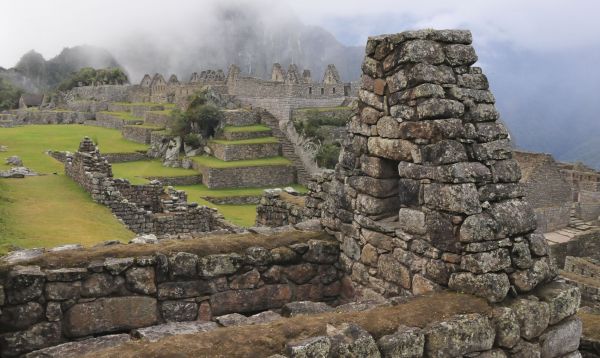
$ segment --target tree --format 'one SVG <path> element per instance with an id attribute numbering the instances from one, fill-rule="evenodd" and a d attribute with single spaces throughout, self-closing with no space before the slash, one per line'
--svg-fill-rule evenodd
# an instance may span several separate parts
<path id="1" fill-rule="evenodd" d="M 223 115 L 219 108 L 207 102 L 206 94 L 202 92 L 193 96 L 190 104 L 187 110 L 183 112 L 179 110 L 173 111 L 172 117 L 170 125 L 171 131 L 174 135 L 181 136 L 186 144 L 194 146 L 200 146 L 198 134 L 204 138 L 208 138 L 214 135 L 215 131 L 223 117 Z"/>
<path id="2" fill-rule="evenodd" d="M 58 90 L 65 91 L 81 85 L 86 86 L 92 85 L 93 83 L 106 84 L 123 84 L 128 82 L 127 75 L 119 68 L 96 69 L 89 67 L 84 67 L 70 76 L 59 84 Z"/>

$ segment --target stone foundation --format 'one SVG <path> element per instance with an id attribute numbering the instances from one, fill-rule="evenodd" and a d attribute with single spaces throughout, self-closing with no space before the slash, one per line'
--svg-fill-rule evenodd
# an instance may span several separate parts
<path id="1" fill-rule="evenodd" d="M 118 258 L 97 256 L 90 262 L 82 262 L 75 266 L 63 265 L 58 269 L 36 265 L 30 266 L 14 266 L 0 279 L 0 319 L 1 324 L 0 349 L 2 357 L 12 357 L 37 349 L 67 341 L 124 331 L 169 322 L 205 320 L 230 313 L 253 313 L 279 308 L 291 301 L 315 300 L 333 302 L 339 296 L 341 274 L 335 267 L 339 254 L 337 243 L 328 239 L 309 239 L 319 235 L 305 234 L 306 239 L 282 246 L 272 245 L 268 248 L 257 246 L 246 247 L 237 252 L 214 254 L 198 254 L 193 249 L 185 251 L 157 247 L 158 253 L 141 256 L 127 256 L 128 247 L 122 247 Z"/>

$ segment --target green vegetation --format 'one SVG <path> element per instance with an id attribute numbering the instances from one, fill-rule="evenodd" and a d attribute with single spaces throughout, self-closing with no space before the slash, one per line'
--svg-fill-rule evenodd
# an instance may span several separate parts
<path id="1" fill-rule="evenodd" d="M 187 110 L 183 112 L 177 109 L 173 110 L 171 122 L 169 126 L 172 130 L 172 134 L 183 137 L 185 143 L 195 147 L 200 145 L 198 134 L 205 138 L 211 137 L 215 134 L 215 130 L 219 123 L 223 119 L 223 115 L 219 108 L 209 103 L 206 98 L 205 93 L 201 92 L 191 96 L 191 102 Z"/>
<path id="2" fill-rule="evenodd" d="M 110 153 L 133 152 L 147 149 L 147 146 L 124 139 L 118 130 L 92 126 L 72 125 L 30 125 L 26 126 L 0 129 L 0 144 L 8 147 L 8 152 L 0 152 L 0 171 L 2 169 L 5 158 L 14 155 L 20 156 L 26 166 L 42 173 L 63 172 L 63 165 L 44 153 L 46 150 L 67 151 L 75 151 L 84 135 L 97 140 L 103 153 Z"/>
<path id="3" fill-rule="evenodd" d="M 160 161 L 156 160 L 148 160 L 146 161 L 140 161 L 120 163 L 116 163 L 112 164 L 113 172 L 114 177 L 128 179 L 133 184 L 143 184 L 149 182 L 144 178 L 149 177 L 167 177 L 185 176 L 198 175 L 199 173 L 190 169 L 164 167 Z"/>
<path id="4" fill-rule="evenodd" d="M 347 106 L 336 106 L 334 107 L 319 107 L 303 108 L 297 109 L 294 111 L 305 112 L 321 112 L 342 111 L 347 111 L 351 108 Z"/>
<path id="5" fill-rule="evenodd" d="M 58 173 L 58 175 L 48 175 L 17 180 L 0 180 L 0 254 L 15 246 L 27 248 L 34 247 L 50 247 L 70 243 L 79 243 L 90 245 L 107 240 L 115 239 L 125 241 L 133 237 L 133 233 L 128 230 L 114 218 L 109 209 L 92 201 L 87 193 L 74 182 L 63 174 L 63 165 L 43 152 L 49 149 L 63 151 L 75 151 L 84 135 L 93 138 L 101 143 L 103 153 L 130 152 L 146 149 L 145 146 L 123 139 L 119 131 L 98 127 L 75 125 L 32 125 L 21 127 L 0 129 L 0 144 L 8 146 L 8 151 L 0 153 L 0 171 L 9 168 L 3 164 L 6 157 L 13 155 L 21 157 L 25 165 L 41 173 Z"/>
<path id="6" fill-rule="evenodd" d="M 348 120 L 345 116 L 335 117 L 324 115 L 320 112 L 327 112 L 323 109 L 310 108 L 306 110 L 306 121 L 295 121 L 294 124 L 296 131 L 300 134 L 308 138 L 314 138 L 322 141 L 324 140 L 323 135 L 319 133 L 319 129 L 323 126 L 331 126 L 340 127 L 345 126 Z M 346 110 L 347 110 L 347 107 L 342 107 Z"/>
<path id="7" fill-rule="evenodd" d="M 114 68 L 96 69 L 89 67 L 84 67 L 73 73 L 67 78 L 62 81 L 58 86 L 58 90 L 62 91 L 66 91 L 79 86 L 88 86 L 94 83 L 107 84 L 123 84 L 128 82 L 127 75 L 119 68 Z"/>
<path id="8" fill-rule="evenodd" d="M 84 245 L 92 245 L 107 240 L 118 240 L 125 241 L 131 239 L 135 235 L 118 222 L 107 207 L 93 202 L 85 191 L 69 178 L 63 175 L 47 175 L 49 176 L 32 177 L 20 180 L 0 180 L 0 256 L 14 246 L 23 248 L 42 247 L 51 247 L 71 243 L 80 243 Z"/>
<path id="9" fill-rule="evenodd" d="M 274 137 L 259 137 L 261 138 L 257 138 L 238 140 L 232 141 L 215 139 L 210 141 L 218 144 L 235 145 L 259 144 L 269 144 L 278 143 L 278 139 Z"/>
<path id="10" fill-rule="evenodd" d="M 193 161 L 202 166 L 213 168 L 228 168 L 245 167 L 262 166 L 285 165 L 291 166 L 293 164 L 289 160 L 283 157 L 275 157 L 256 159 L 250 160 L 228 161 L 223 161 L 213 157 L 203 156 L 192 157 Z"/>
<path id="11" fill-rule="evenodd" d="M 101 113 L 109 115 L 128 121 L 143 121 L 143 118 L 138 117 L 134 116 L 131 112 L 116 112 L 102 111 L 98 113 Z"/>
<path id="12" fill-rule="evenodd" d="M 144 102 L 113 102 L 114 104 L 128 106 L 162 106 L 166 109 L 163 111 L 167 111 L 167 109 L 171 109 L 175 108 L 176 104 L 172 103 L 164 103 Z"/>
<path id="13" fill-rule="evenodd" d="M 259 124 L 259 125 L 237 126 L 227 126 L 223 128 L 224 133 L 225 132 L 256 132 L 269 131 L 271 130 L 268 126 Z"/>
<path id="14" fill-rule="evenodd" d="M 318 166 L 333 169 L 338 161 L 341 149 L 339 143 L 332 143 L 330 144 L 322 144 L 319 149 L 315 156 Z"/>

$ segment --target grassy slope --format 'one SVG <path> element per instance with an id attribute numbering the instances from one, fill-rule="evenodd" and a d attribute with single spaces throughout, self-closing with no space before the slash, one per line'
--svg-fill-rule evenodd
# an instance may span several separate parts
<path id="1" fill-rule="evenodd" d="M 259 132 L 268 131 L 272 130 L 267 126 L 258 124 L 260 125 L 237 126 L 227 126 L 223 128 L 224 133 L 225 132 Z"/>
<path id="2" fill-rule="evenodd" d="M 100 149 L 103 153 L 133 152 L 137 150 L 145 150 L 147 146 L 126 140 L 121 135 L 120 131 L 93 126 L 73 125 L 33 125 L 20 127 L 0 129 L 0 144 L 8 147 L 8 152 L 0 152 L 0 170 L 4 170 L 9 167 L 4 165 L 4 159 L 13 155 L 19 156 L 23 160 L 24 165 L 42 173 L 63 172 L 63 165 L 45 154 L 45 150 L 74 151 L 78 148 L 79 143 L 84 136 L 88 136 L 93 139 L 98 141 Z"/>
<path id="3" fill-rule="evenodd" d="M 283 157 L 275 157 L 250 160 L 230 161 L 226 162 L 213 157 L 203 156 L 197 156 L 192 158 L 193 161 L 202 166 L 214 168 L 225 168 L 246 167 L 259 166 L 282 165 L 292 165 L 291 161 Z"/>
<path id="4" fill-rule="evenodd" d="M 34 125 L 30 126 L 0 129 L 0 145 L 8 146 L 9 151 L 0 153 L 0 171 L 9 168 L 4 164 L 4 158 L 17 154 L 23 160 L 25 165 L 41 173 L 56 173 L 60 174 L 22 179 L 0 179 L 0 254 L 12 245 L 23 247 L 49 247 L 67 243 L 92 244 L 111 239 L 126 240 L 133 237 L 133 233 L 129 231 L 112 216 L 109 209 L 92 201 L 87 193 L 63 174 L 63 165 L 44 153 L 46 149 L 75 151 L 81 139 L 86 135 L 99 141 L 101 149 L 105 152 L 129 152 L 145 149 L 145 146 L 122 139 L 120 131 L 98 127 L 75 125 Z"/>
<path id="5" fill-rule="evenodd" d="M 227 140 L 219 140 L 217 139 L 211 140 L 211 142 L 228 145 L 238 145 L 261 144 L 274 144 L 278 143 L 278 139 L 274 137 L 259 137 L 261 138 L 256 138 L 240 140 L 229 141 Z"/>

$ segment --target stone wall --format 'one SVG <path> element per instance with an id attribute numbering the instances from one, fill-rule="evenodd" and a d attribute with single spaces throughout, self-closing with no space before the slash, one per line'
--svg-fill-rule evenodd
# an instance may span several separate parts
<path id="1" fill-rule="evenodd" d="M 528 202 L 533 206 L 536 214 L 537 228 L 543 232 L 551 232 L 568 226 L 570 219 L 573 195 L 571 186 L 567 180 L 566 175 L 552 157 L 549 154 L 514 151 L 514 158 L 519 164 L 521 170 L 522 176 L 520 181 L 523 185 Z"/>
<path id="2" fill-rule="evenodd" d="M 137 121 L 133 120 L 126 120 L 107 112 L 98 112 L 95 116 L 95 120 L 88 120 L 84 123 L 88 125 L 93 125 L 108 128 L 117 129 L 121 129 L 127 125 L 139 124 L 143 124 L 143 118 Z"/>
<path id="3" fill-rule="evenodd" d="M 554 244 L 550 246 L 552 259 L 556 261 L 557 266 L 560 268 L 564 267 L 567 256 L 580 257 L 590 257 L 600 261 L 600 230 L 591 230 L 593 231 L 580 234 L 573 237 L 572 239 L 565 242 Z"/>
<path id="4" fill-rule="evenodd" d="M 203 184 L 212 189 L 225 188 L 248 187 L 260 187 L 279 186 L 296 183 L 296 176 L 292 166 L 284 165 L 260 166 L 252 167 L 214 168 L 195 165 L 195 169 L 201 171 Z"/>
<path id="5" fill-rule="evenodd" d="M 253 159 L 273 157 L 281 155 L 279 143 L 268 143 L 246 144 L 229 144 L 212 141 L 208 143 L 208 145 L 212 152 L 214 157 L 224 161 L 250 160 Z"/>
<path id="6" fill-rule="evenodd" d="M 78 183 L 91 195 L 93 200 L 110 207 L 114 215 L 118 218 L 131 230 L 136 233 L 149 233 L 160 235 L 214 231 L 220 229 L 231 229 L 233 226 L 223 220 L 216 210 L 203 206 L 199 206 L 195 203 L 188 203 L 186 193 L 168 188 L 165 192 L 160 182 L 152 182 L 148 185 L 132 185 L 128 181 L 120 179 L 113 179 L 111 166 L 106 158 L 101 156 L 93 142 L 87 137 L 81 142 L 78 152 L 67 157 L 65 168 L 66 174 Z"/>
<path id="7" fill-rule="evenodd" d="M 95 117 L 92 113 L 86 112 L 79 112 L 63 110 L 48 110 L 26 109 L 18 110 L 12 111 L 14 116 L 13 123 L 16 125 L 41 124 L 80 124 Z"/>
<path id="8" fill-rule="evenodd" d="M 76 266 L 63 265 L 59 268 L 43 267 L 37 265 L 12 267 L 0 280 L 0 356 L 15 357 L 32 350 L 88 337 L 126 331 L 167 322 L 206 320 L 230 313 L 253 313 L 279 308 L 290 301 L 311 300 L 331 302 L 336 300 L 340 292 L 341 272 L 335 267 L 339 257 L 339 249 L 336 242 L 325 239 L 313 239 L 286 245 L 254 246 L 244 248 L 239 251 L 216 254 L 202 254 L 194 251 L 194 245 L 186 245 L 193 250 L 169 249 L 165 252 L 157 245 L 157 253 L 127 256 L 128 247 L 124 247 L 118 258 L 107 256 L 80 263 Z"/>
<path id="9" fill-rule="evenodd" d="M 64 98 L 67 103 L 80 100 L 91 100 L 101 102 L 127 102 L 133 86 L 127 85 L 103 85 L 101 86 L 92 86 L 76 87 L 67 92 L 63 93 Z"/>
<path id="10" fill-rule="evenodd" d="M 151 133 L 154 131 L 159 131 L 163 129 L 156 127 L 151 127 L 144 125 L 124 125 L 121 131 L 124 138 L 138 143 L 145 144 L 150 144 L 151 140 Z"/>
<path id="11" fill-rule="evenodd" d="M 151 181 L 154 180 L 160 181 L 162 185 L 173 186 L 182 186 L 200 184 L 202 183 L 202 175 L 185 175 L 187 176 L 159 177 L 147 177 L 145 178 Z"/>
<path id="12" fill-rule="evenodd" d="M 165 113 L 162 111 L 157 112 L 155 111 L 149 111 L 144 113 L 145 122 L 144 120 L 145 124 L 159 126 L 159 127 L 163 127 L 167 126 L 167 125 L 171 119 L 171 118 L 170 114 Z"/>
<path id="13" fill-rule="evenodd" d="M 571 284 L 579 288 L 583 300 L 592 305 L 596 305 L 600 304 L 600 260 L 596 260 L 590 257 L 579 257 L 567 256 L 565 262 L 564 271 L 561 271 L 561 276 L 565 278 Z"/>

